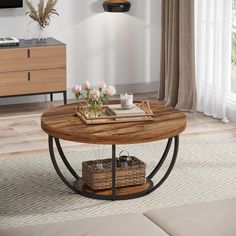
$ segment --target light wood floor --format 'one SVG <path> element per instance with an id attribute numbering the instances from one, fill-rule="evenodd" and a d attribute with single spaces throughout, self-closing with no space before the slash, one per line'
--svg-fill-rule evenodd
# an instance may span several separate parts
<path id="1" fill-rule="evenodd" d="M 60 102 L 53 102 L 55 103 L 46 102 L 42 103 L 37 103 L 14 105 L 0 106 L 0 157 L 21 157 L 27 155 L 27 156 L 36 154 L 40 152 L 48 152 L 47 135 L 40 129 L 40 117 L 43 112 L 47 111 L 50 107 L 63 104 Z M 224 124 L 215 119 L 207 117 L 199 113 L 191 114 L 187 113 L 188 125 L 183 135 L 188 136 L 215 136 L 215 135 L 219 136 L 223 139 L 226 139 L 236 147 L 236 123 Z M 86 144 L 77 144 L 70 142 L 62 142 L 65 151 L 79 149 L 77 150 L 85 149 L 91 146 Z M 156 94 L 138 94 L 137 99 L 150 98 L 154 99 Z"/>

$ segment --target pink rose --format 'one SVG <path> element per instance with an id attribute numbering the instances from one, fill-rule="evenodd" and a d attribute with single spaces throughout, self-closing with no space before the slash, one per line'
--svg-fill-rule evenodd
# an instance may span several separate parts
<path id="1" fill-rule="evenodd" d="M 72 92 L 76 95 L 80 93 L 82 89 L 81 86 L 77 85 L 72 89 Z"/>
<path id="2" fill-rule="evenodd" d="M 105 92 L 107 88 L 107 84 L 104 82 L 100 82 L 98 86 L 98 87 L 101 91 Z"/>
<path id="3" fill-rule="evenodd" d="M 81 86 L 83 90 L 91 89 L 90 88 L 90 83 L 88 81 L 84 81 L 86 82 L 83 82 Z"/>
<path id="4" fill-rule="evenodd" d="M 112 96 L 116 94 L 116 90 L 113 86 L 109 85 L 106 90 L 105 94 L 108 96 Z"/>
<path id="5" fill-rule="evenodd" d="M 89 97 L 90 99 L 94 100 L 98 100 L 98 99 L 100 96 L 100 92 L 97 90 L 92 90 L 91 92 L 90 90 Z"/>

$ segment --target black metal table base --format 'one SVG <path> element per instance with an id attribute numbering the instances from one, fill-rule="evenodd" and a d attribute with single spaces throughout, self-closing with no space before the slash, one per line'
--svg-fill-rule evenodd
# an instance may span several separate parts
<path id="1" fill-rule="evenodd" d="M 95 199 L 104 200 L 124 200 L 142 197 L 153 192 L 163 184 L 170 174 L 175 164 L 177 158 L 179 145 L 179 136 L 172 138 L 168 139 L 167 145 L 161 158 L 154 170 L 150 173 L 146 179 L 147 184 L 148 182 L 148 187 L 143 191 L 132 194 L 124 195 L 117 195 L 116 192 L 115 182 L 116 178 L 115 162 L 116 154 L 116 145 L 112 145 L 112 191 L 111 195 L 103 195 L 95 193 L 96 192 L 86 191 L 80 183 L 82 182 L 82 178 L 77 174 L 68 161 L 61 147 L 59 139 L 51 136 L 50 135 L 48 140 L 49 144 L 49 150 L 52 162 L 55 169 L 58 175 L 65 185 L 70 188 L 74 192 L 83 196 Z M 171 161 L 169 166 L 166 172 L 163 176 L 158 182 L 154 184 L 152 180 L 154 176 L 158 173 L 161 168 L 166 160 L 172 144 L 174 138 L 174 148 Z M 56 146 L 60 156 L 64 164 L 75 180 L 71 183 L 67 180 L 61 171 L 57 163 L 54 151 L 54 146 L 53 142 L 55 139 Z"/>

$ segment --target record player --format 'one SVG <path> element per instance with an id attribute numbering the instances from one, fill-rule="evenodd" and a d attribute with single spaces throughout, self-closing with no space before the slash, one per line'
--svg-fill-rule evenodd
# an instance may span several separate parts
<path id="1" fill-rule="evenodd" d="M 13 37 L 8 37 L 4 38 L 0 38 L 0 47 L 6 47 L 15 46 L 19 46 L 19 40 Z"/>

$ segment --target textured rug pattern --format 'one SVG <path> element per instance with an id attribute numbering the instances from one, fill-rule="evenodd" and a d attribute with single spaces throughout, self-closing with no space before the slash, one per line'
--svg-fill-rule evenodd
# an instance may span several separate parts
<path id="1" fill-rule="evenodd" d="M 180 147 L 178 159 L 173 171 L 165 183 L 157 190 L 153 193 L 142 198 L 126 201 L 119 201 L 115 202 L 94 200 L 83 197 L 75 194 L 65 187 L 56 174 L 49 157 L 48 152 L 43 155 L 18 157 L 19 158 L 0 158 L 0 228 L 2 229 L 34 224 L 40 224 L 105 215 L 141 212 L 154 208 L 186 204 L 186 203 L 206 201 L 236 197 L 236 146 L 229 145 L 226 140 L 215 137 L 202 138 L 194 137 L 189 138 L 185 136 L 180 139 Z M 148 144 L 125 146 L 119 146 L 117 152 L 126 148 L 133 155 L 139 157 L 147 163 L 147 171 L 149 173 L 154 168 L 161 156 L 165 148 L 166 142 L 157 142 Z M 94 150 L 67 153 L 68 158 L 77 171 L 81 172 L 81 162 L 90 159 L 96 159 L 99 153 L 96 146 Z M 106 147 L 101 152 L 103 157 L 107 157 L 111 156 L 111 150 Z M 163 169 L 155 178 L 157 181 L 169 165 L 168 161 L 163 167 Z M 71 178 L 69 174 L 67 176 Z"/>

